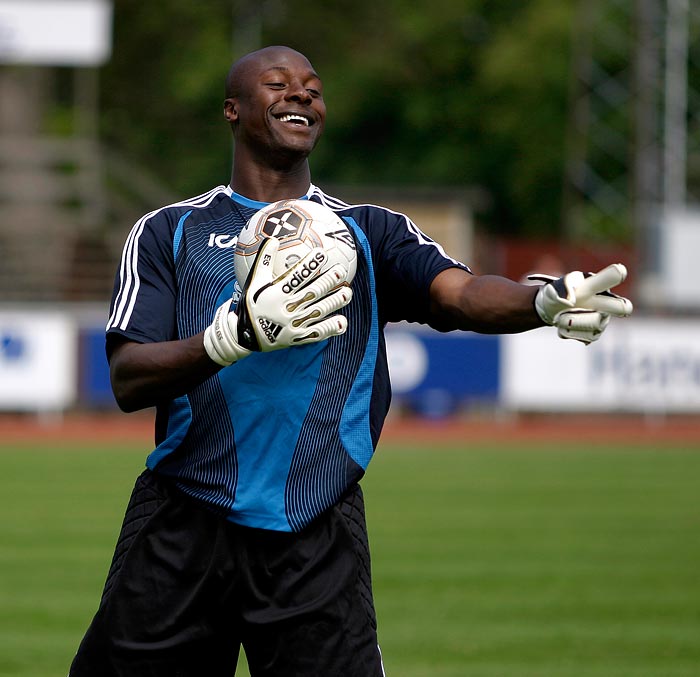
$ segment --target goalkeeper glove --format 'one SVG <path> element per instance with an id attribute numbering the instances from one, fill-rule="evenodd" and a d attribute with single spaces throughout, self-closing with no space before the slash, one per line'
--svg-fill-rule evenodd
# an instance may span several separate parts
<path id="1" fill-rule="evenodd" d="M 560 337 L 576 339 L 587 344 L 597 340 L 608 325 L 610 316 L 627 317 L 632 313 L 633 307 L 629 300 L 611 292 L 610 288 L 619 284 L 626 278 L 627 270 L 623 264 L 613 264 L 597 273 L 584 274 L 577 270 L 559 278 L 538 274 L 527 276 L 531 280 L 546 282 L 538 291 L 534 300 L 536 310 L 539 316 L 546 324 L 556 326 Z"/>
<path id="2" fill-rule="evenodd" d="M 204 333 L 204 345 L 209 357 L 222 366 L 227 366 L 255 351 L 267 352 L 292 346 L 318 342 L 346 332 L 347 320 L 343 315 L 332 315 L 352 300 L 352 291 L 346 283 L 348 271 L 339 263 L 324 272 L 320 272 L 328 257 L 322 249 L 315 248 L 277 278 L 273 278 L 274 263 L 279 247 L 279 239 L 272 237 L 263 243 L 250 272 L 236 312 L 231 310 L 232 300 L 228 300 L 217 309 L 214 320 Z M 301 288 L 286 284 L 288 280 L 312 259 L 320 265 L 307 267 L 305 278 L 309 281 Z"/>

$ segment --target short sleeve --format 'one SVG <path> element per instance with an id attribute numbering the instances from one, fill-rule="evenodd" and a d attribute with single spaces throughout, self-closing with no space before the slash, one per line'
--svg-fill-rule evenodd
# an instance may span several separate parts
<path id="1" fill-rule="evenodd" d="M 432 282 L 439 273 L 449 268 L 457 267 L 470 272 L 468 266 L 448 256 L 443 247 L 425 234 L 405 215 L 385 210 L 378 210 L 373 216 L 373 236 L 380 230 L 382 238 L 374 239 L 373 255 L 380 311 L 384 320 L 388 322 L 405 321 L 429 324 L 431 319 L 429 314 L 430 302 L 429 290 Z"/>
<path id="2" fill-rule="evenodd" d="M 177 286 L 173 253 L 173 229 L 167 214 L 160 212 L 152 217 L 145 217 L 134 225 L 125 243 L 115 281 L 107 328 L 107 348 L 109 353 L 112 342 L 119 336 L 142 343 L 166 341 L 176 339 L 176 296 Z"/>

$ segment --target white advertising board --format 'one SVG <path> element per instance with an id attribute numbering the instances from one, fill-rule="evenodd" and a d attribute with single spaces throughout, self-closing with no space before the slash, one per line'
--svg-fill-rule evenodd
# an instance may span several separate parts
<path id="1" fill-rule="evenodd" d="M 41 314 L 23 311 L 0 311 L 0 410 L 13 411 L 60 411 L 70 406 L 75 402 L 77 394 L 77 329 L 73 321 L 66 314 L 41 310 Z"/>
<path id="2" fill-rule="evenodd" d="M 0 63 L 70 66 L 98 66 L 107 61 L 111 52 L 112 14 L 112 3 L 106 0 L 0 0 Z"/>
<path id="3" fill-rule="evenodd" d="M 533 411 L 683 413 L 700 412 L 700 321 L 631 318 L 624 320 L 613 320 L 602 338 L 588 347 L 576 341 L 558 339 L 553 329 L 545 328 L 523 334 L 503 337 L 501 402 L 510 409 Z"/>
<path id="4" fill-rule="evenodd" d="M 679 308 L 700 308 L 700 266 L 698 266 L 697 256 L 700 251 L 700 210 L 671 210 L 666 216 L 660 232 L 661 242 L 660 255 L 661 282 L 664 293 L 664 302 L 669 306 Z"/>

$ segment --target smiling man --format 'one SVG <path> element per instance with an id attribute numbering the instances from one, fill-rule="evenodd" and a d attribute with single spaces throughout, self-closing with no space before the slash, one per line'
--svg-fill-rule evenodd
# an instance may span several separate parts
<path id="1" fill-rule="evenodd" d="M 70 677 L 216 677 L 233 675 L 240 646 L 244 646 L 253 677 L 377 677 L 383 674 L 372 596 L 369 554 L 360 481 L 376 448 L 391 399 L 383 328 L 390 321 L 421 322 L 442 331 L 519 332 L 552 323 L 562 336 L 589 343 L 599 338 L 611 315 L 628 315 L 632 305 L 606 290 L 625 276 L 621 265 L 600 279 L 573 273 L 535 288 L 495 276 L 478 276 L 449 256 L 404 215 L 376 206 L 347 204 L 312 185 L 308 160 L 323 131 L 326 114 L 322 84 L 306 56 L 280 46 L 261 49 L 235 62 L 227 79 L 224 113 L 235 138 L 232 181 L 199 196 L 151 212 L 137 222 L 128 236 L 116 279 L 107 328 L 107 349 L 115 398 L 125 412 L 156 406 L 156 445 L 134 487 L 100 605 L 73 662 Z M 335 211 L 350 228 L 357 250 L 357 271 L 350 287 L 343 267 L 318 275 L 305 287 L 302 309 L 283 315 L 280 285 L 268 276 L 279 246 L 273 237 L 263 243 L 244 290 L 236 283 L 232 245 L 250 217 L 270 202 L 291 198 L 311 199 Z M 276 344 L 257 329 L 267 318 L 281 316 Z"/>
<path id="2" fill-rule="evenodd" d="M 274 171 L 281 170 L 286 185 L 290 173 L 295 174 L 299 187 L 291 194 L 297 197 L 306 193 L 310 184 L 310 174 L 307 159 L 322 134 L 326 113 L 321 80 L 305 57 L 289 49 L 280 47 L 266 49 L 247 55 L 233 65 L 227 79 L 227 97 L 224 103 L 225 117 L 231 124 L 236 142 L 232 186 L 250 198 L 271 201 L 290 197 L 289 190 L 281 188 L 279 193 L 261 195 L 245 192 L 250 184 L 258 184 L 245 169 L 252 164 L 258 168 L 272 166 Z"/>

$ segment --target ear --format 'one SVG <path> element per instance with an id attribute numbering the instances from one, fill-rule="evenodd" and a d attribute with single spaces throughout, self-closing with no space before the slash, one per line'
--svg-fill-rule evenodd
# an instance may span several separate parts
<path id="1" fill-rule="evenodd" d="M 224 116 L 226 120 L 230 123 L 237 121 L 238 117 L 238 107 L 237 100 L 233 98 L 227 98 L 224 102 Z"/>

